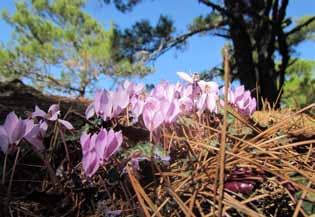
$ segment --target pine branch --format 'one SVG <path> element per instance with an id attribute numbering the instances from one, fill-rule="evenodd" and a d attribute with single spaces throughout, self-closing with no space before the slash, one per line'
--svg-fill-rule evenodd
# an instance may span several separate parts
<path id="1" fill-rule="evenodd" d="M 233 14 L 229 13 L 228 10 L 227 10 L 219 5 L 207 0 L 197 0 L 201 3 L 209 7 L 210 7 L 215 10 L 219 11 L 221 14 L 225 15 L 230 18 L 233 19 L 235 18 Z"/>
<path id="2" fill-rule="evenodd" d="M 313 22 L 315 21 L 315 16 L 311 17 L 309 19 L 302 23 L 298 25 L 294 28 L 285 34 L 287 35 L 287 36 L 295 33 L 296 32 L 300 31 L 301 29 L 307 26 Z"/>
<path id="3" fill-rule="evenodd" d="M 225 20 L 221 20 L 223 21 L 213 24 L 209 24 L 203 27 L 196 29 L 193 30 L 187 33 L 177 37 L 163 44 L 161 44 L 159 48 L 155 50 L 152 54 L 151 53 L 147 59 L 148 60 L 154 60 L 172 48 L 175 47 L 184 42 L 189 38 L 195 35 L 215 29 L 220 28 L 226 25 L 227 23 L 227 21 Z"/>

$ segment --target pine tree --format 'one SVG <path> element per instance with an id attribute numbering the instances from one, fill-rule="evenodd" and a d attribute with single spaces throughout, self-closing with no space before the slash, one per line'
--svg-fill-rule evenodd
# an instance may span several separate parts
<path id="1" fill-rule="evenodd" d="M 92 17 L 84 11 L 85 0 L 28 0 L 26 1 L 16 1 L 16 12 L 10 16 L 7 11 L 3 11 L 3 16 L 6 21 L 14 27 L 14 37 L 10 44 L 0 49 L 1 64 L 0 68 L 2 75 L 18 76 L 30 79 L 36 87 L 44 89 L 51 89 L 69 93 L 74 93 L 83 96 L 91 86 L 98 79 L 101 74 L 112 76 L 123 76 L 144 75 L 153 70 L 145 66 L 141 63 L 131 62 L 126 58 L 120 55 L 117 51 L 114 44 L 116 31 L 114 25 L 110 23 L 107 24 L 106 29 L 102 26 Z"/>

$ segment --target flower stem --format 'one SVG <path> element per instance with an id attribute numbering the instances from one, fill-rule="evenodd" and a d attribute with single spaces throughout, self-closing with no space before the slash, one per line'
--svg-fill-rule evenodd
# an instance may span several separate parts
<path id="1" fill-rule="evenodd" d="M 9 199 L 11 195 L 11 192 L 12 184 L 15 172 L 16 167 L 18 160 L 21 148 L 20 145 L 17 150 L 16 156 L 14 162 L 12 172 L 10 178 L 10 180 L 8 188 L 8 192 L 7 193 Z"/>
<path id="2" fill-rule="evenodd" d="M 8 155 L 8 150 L 5 155 L 4 164 L 3 168 L 2 181 L 2 185 L 4 185 L 5 181 L 6 172 L 6 168 Z"/>
<path id="3" fill-rule="evenodd" d="M 68 161 L 68 170 L 70 171 L 72 167 L 71 161 L 68 148 L 65 140 L 64 133 L 61 128 L 59 124 L 58 125 L 59 131 L 61 136 L 62 142 L 63 142 L 66 154 L 66 157 Z"/>
<path id="4" fill-rule="evenodd" d="M 129 106 L 127 106 L 126 111 L 127 125 L 128 126 L 130 126 L 129 119 Z"/>
<path id="5" fill-rule="evenodd" d="M 150 131 L 150 141 L 152 144 L 153 136 L 153 132 Z"/>

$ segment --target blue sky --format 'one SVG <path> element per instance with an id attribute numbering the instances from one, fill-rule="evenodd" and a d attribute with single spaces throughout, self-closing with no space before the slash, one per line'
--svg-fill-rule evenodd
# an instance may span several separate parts
<path id="1" fill-rule="evenodd" d="M 209 10 L 209 8 L 201 4 L 196 0 L 145 0 L 140 4 L 134 8 L 132 12 L 124 14 L 118 11 L 111 5 L 106 5 L 99 3 L 103 0 L 89 0 L 85 10 L 94 17 L 107 28 L 111 20 L 121 27 L 128 27 L 140 19 L 146 19 L 150 20 L 152 24 L 155 24 L 160 14 L 165 14 L 172 18 L 175 22 L 177 33 L 185 33 L 187 26 L 193 18 L 201 14 L 206 14 Z M 195 36 L 190 39 L 187 48 L 184 52 L 180 51 L 172 50 L 163 55 L 154 62 L 155 72 L 140 80 L 134 79 L 137 82 L 152 83 L 158 83 L 162 78 L 175 83 L 178 79 L 175 72 L 182 71 L 192 72 L 204 70 L 220 64 L 221 58 L 221 49 L 225 42 L 223 39 L 209 35 L 210 36 Z M 315 15 L 315 0 L 291 0 L 286 14 L 295 18 L 305 15 Z M 310 59 L 315 59 L 315 41 L 311 42 L 305 42 L 299 45 L 297 50 L 301 58 Z M 12 29 L 1 18 L 0 23 L 1 32 L 0 37 L 0 41 L 5 42 L 11 38 L 11 33 Z M 0 5 L 0 10 L 7 9 L 11 14 L 14 10 L 14 0 L 3 0 Z M 112 80 L 107 78 L 97 82 L 97 88 L 109 88 L 112 84 Z"/>

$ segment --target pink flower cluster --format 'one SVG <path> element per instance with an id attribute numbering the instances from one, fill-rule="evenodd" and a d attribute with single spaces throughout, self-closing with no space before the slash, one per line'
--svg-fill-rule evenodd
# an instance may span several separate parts
<path id="1" fill-rule="evenodd" d="M 6 118 L 4 124 L 0 126 L 0 148 L 3 153 L 13 153 L 16 149 L 20 142 L 23 138 L 29 143 L 37 150 L 44 150 L 43 139 L 48 127 L 47 121 L 58 121 L 61 125 L 70 130 L 74 128 L 68 121 L 57 118 L 60 114 L 59 105 L 51 105 L 47 113 L 42 110 L 36 106 L 31 118 L 27 119 L 22 119 L 18 118 L 14 112 L 9 113 Z"/>
<path id="2" fill-rule="evenodd" d="M 212 113 L 217 113 L 220 100 L 219 95 L 219 87 L 216 82 L 199 80 L 183 72 L 178 72 L 179 77 L 186 81 L 189 85 L 184 85 L 179 83 L 171 84 L 165 81 L 161 82 L 149 93 L 144 93 L 144 84 L 136 84 L 126 81 L 117 87 L 116 91 L 98 90 L 95 98 L 92 104 L 86 109 L 86 116 L 88 119 L 96 115 L 106 121 L 116 117 L 123 113 L 130 113 L 136 122 L 141 115 L 146 128 L 151 132 L 155 131 L 161 124 L 173 124 L 178 116 L 184 114 L 188 115 L 193 113 L 195 109 L 197 113 L 200 117 L 205 111 Z M 239 110 L 242 114 L 249 115 L 254 112 L 256 106 L 256 102 L 255 98 L 251 98 L 249 91 L 245 91 L 243 85 L 235 90 L 235 92 L 229 91 L 229 102 Z"/>
<path id="3" fill-rule="evenodd" d="M 96 134 L 88 134 L 84 132 L 81 136 L 80 141 L 82 148 L 82 155 L 83 153 L 82 161 L 82 165 L 86 176 L 90 177 L 95 174 L 99 167 L 113 155 L 117 152 L 120 147 L 122 143 L 123 138 L 121 132 L 114 132 L 112 129 L 108 131 L 106 129 L 102 129 Z"/>
<path id="4" fill-rule="evenodd" d="M 245 89 L 243 85 L 242 85 L 238 87 L 237 87 L 234 92 L 231 90 L 229 90 L 228 97 L 228 102 L 230 103 L 235 107 L 236 107 L 241 114 L 248 115 L 252 114 L 256 109 L 256 99 L 251 97 L 250 91 L 245 91 Z"/>

